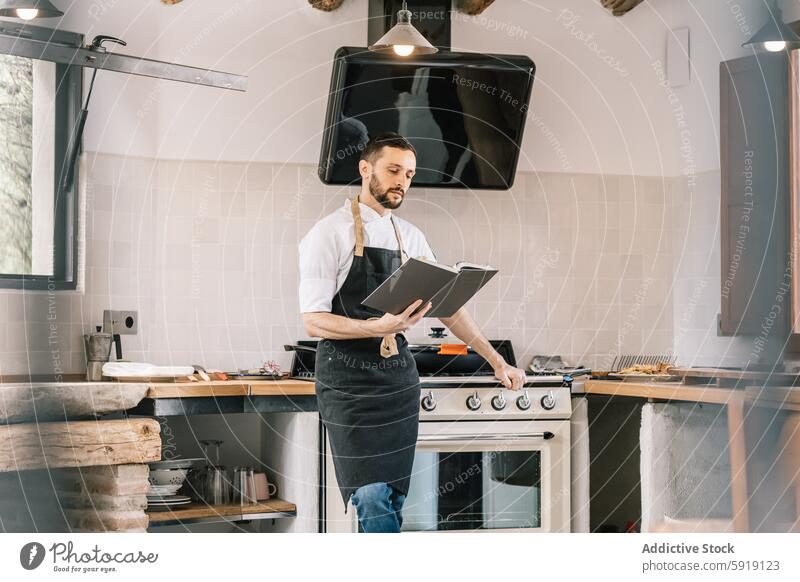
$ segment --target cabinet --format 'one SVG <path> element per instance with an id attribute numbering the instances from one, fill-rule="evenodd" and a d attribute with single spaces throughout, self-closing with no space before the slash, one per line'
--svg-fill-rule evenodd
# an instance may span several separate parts
<path id="1" fill-rule="evenodd" d="M 719 330 L 722 335 L 768 336 L 771 341 L 781 337 L 789 322 L 789 296 L 784 286 L 789 258 L 790 194 L 790 59 L 786 52 L 764 53 L 724 62 L 720 66 L 721 196 L 721 306 Z M 773 317 L 777 303 L 781 304 L 777 317 Z"/>

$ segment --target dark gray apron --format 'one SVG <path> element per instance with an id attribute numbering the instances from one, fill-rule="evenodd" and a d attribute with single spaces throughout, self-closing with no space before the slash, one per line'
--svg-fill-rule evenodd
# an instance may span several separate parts
<path id="1" fill-rule="evenodd" d="M 398 354 L 387 358 L 380 355 L 381 337 L 344 340 L 322 339 L 318 344 L 315 363 L 316 395 L 321 418 L 327 430 L 338 484 L 346 510 L 350 496 L 361 486 L 376 482 L 387 482 L 405 496 L 408 492 L 418 432 L 420 389 L 418 372 L 406 338 L 401 334 L 396 335 Z M 333 299 L 331 313 L 353 319 L 366 319 L 383 316 L 382 312 L 361 305 L 362 301 L 402 263 L 404 251 L 402 239 L 392 218 L 399 245 L 399 251 L 363 246 L 363 227 L 356 197 L 352 205 L 356 238 L 353 261 L 343 285 Z"/>

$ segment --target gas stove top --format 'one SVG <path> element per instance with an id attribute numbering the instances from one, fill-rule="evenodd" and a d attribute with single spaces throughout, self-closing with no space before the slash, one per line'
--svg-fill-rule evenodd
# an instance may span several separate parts
<path id="1" fill-rule="evenodd" d="M 571 392 L 568 386 L 553 386 L 527 385 L 520 390 L 509 390 L 499 386 L 434 386 L 423 383 L 421 392 L 420 409 L 420 421 L 477 421 L 494 420 L 498 421 L 515 420 L 550 420 L 569 419 L 571 415 Z"/>
<path id="2" fill-rule="evenodd" d="M 489 363 L 471 348 L 462 344 L 432 344 L 409 344 L 419 373 L 421 388 L 420 421 L 451 420 L 514 420 L 537 419 L 568 419 L 571 415 L 571 389 L 575 381 L 568 369 L 540 370 L 527 374 L 521 391 L 506 390 L 496 378 Z M 306 340 L 285 348 L 295 352 L 291 377 L 313 381 L 316 341 Z M 492 340 L 491 344 L 511 366 L 518 366 L 511 342 L 507 340 Z"/>
<path id="3" fill-rule="evenodd" d="M 485 387 L 501 387 L 502 385 L 493 375 L 483 374 L 477 375 L 442 375 L 420 376 L 420 381 L 423 387 L 432 387 L 437 386 L 453 388 L 462 388 L 467 389 L 480 386 Z M 524 384 L 525 387 L 541 386 L 570 386 L 572 382 L 572 377 L 563 375 L 534 375 L 528 374 Z"/>

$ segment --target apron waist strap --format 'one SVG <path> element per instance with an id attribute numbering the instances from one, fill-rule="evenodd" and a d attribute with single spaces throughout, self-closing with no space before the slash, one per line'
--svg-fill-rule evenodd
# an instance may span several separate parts
<path id="1" fill-rule="evenodd" d="M 388 358 L 399 354 L 399 351 L 396 338 L 396 334 L 389 334 L 382 337 L 380 348 L 380 355 L 384 358 Z M 371 320 L 380 319 L 376 317 L 372 317 L 367 320 Z"/>

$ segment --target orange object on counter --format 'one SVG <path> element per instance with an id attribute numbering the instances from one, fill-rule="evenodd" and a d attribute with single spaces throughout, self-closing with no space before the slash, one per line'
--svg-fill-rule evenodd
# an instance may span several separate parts
<path id="1" fill-rule="evenodd" d="M 440 344 L 438 355 L 468 355 L 468 346 L 465 344 Z"/>

